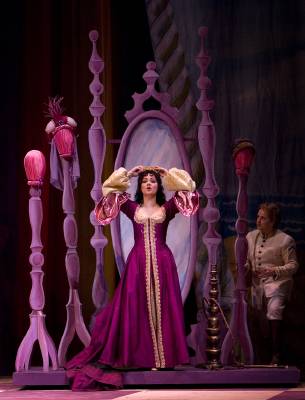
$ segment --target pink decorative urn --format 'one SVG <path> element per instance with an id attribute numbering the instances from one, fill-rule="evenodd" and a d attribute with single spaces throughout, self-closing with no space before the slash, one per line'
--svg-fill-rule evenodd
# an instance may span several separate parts
<path id="1" fill-rule="evenodd" d="M 53 98 L 49 98 L 47 115 L 51 118 L 45 129 L 51 142 L 53 138 L 57 150 L 60 157 L 69 160 L 73 157 L 74 151 L 74 130 L 77 125 L 76 121 L 71 117 L 64 115 L 64 111 L 61 103 L 64 97 L 57 97 Z"/>
<path id="2" fill-rule="evenodd" d="M 254 158 L 255 153 L 255 149 L 253 143 L 250 141 L 246 139 L 239 139 L 235 144 L 233 151 L 233 157 L 237 176 L 238 175 L 248 175 Z"/>
<path id="3" fill-rule="evenodd" d="M 46 167 L 46 162 L 43 153 L 37 150 L 30 150 L 24 158 L 24 166 L 26 174 L 28 181 L 28 185 L 33 186 L 41 186 L 45 175 Z"/>
<path id="4" fill-rule="evenodd" d="M 54 132 L 54 141 L 58 152 L 60 156 L 66 159 L 68 159 L 72 158 L 74 150 L 74 134 L 71 127 L 67 124 L 66 124 L 56 128 Z"/>

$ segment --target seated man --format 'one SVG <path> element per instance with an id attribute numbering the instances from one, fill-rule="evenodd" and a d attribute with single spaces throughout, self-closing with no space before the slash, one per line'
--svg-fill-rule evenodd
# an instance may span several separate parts
<path id="1" fill-rule="evenodd" d="M 248 257 L 247 266 L 252 272 L 252 295 L 253 307 L 260 309 L 265 302 L 268 310 L 266 315 L 270 325 L 272 342 L 272 359 L 271 364 L 279 364 L 280 336 L 280 326 L 286 301 L 290 293 L 293 281 L 291 276 L 296 272 L 298 265 L 296 255 L 294 239 L 277 228 L 280 220 L 280 211 L 278 206 L 273 203 L 266 203 L 261 204 L 257 216 L 257 229 L 248 233 L 247 237 L 248 243 Z"/>

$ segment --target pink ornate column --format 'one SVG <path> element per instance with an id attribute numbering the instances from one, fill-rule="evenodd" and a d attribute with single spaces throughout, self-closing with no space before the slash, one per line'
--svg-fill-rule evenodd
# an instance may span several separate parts
<path id="1" fill-rule="evenodd" d="M 97 51 L 96 45 L 99 35 L 97 31 L 90 31 L 89 36 L 92 43 L 92 53 L 89 62 L 89 68 L 93 75 L 93 79 L 89 87 L 90 91 L 93 96 L 93 100 L 89 108 L 91 114 L 94 120 L 88 132 L 88 136 L 90 152 L 94 168 L 94 183 L 91 192 L 91 197 L 96 205 L 102 195 L 101 180 L 106 148 L 106 136 L 100 119 L 105 109 L 104 105 L 101 102 L 100 97 L 104 89 L 99 79 L 99 74 L 104 70 L 104 63 Z M 94 228 L 94 233 L 90 242 L 95 251 L 96 257 L 96 269 L 93 286 L 92 293 L 93 302 L 97 310 L 101 309 L 108 301 L 108 291 L 104 276 L 104 263 L 103 256 L 104 248 L 107 244 L 107 240 L 103 233 L 103 227 L 97 222 L 93 209 L 90 215 L 90 221 Z"/>
<path id="2" fill-rule="evenodd" d="M 32 150 L 26 154 L 24 161 L 25 170 L 30 188 L 29 215 L 32 232 L 31 253 L 29 260 L 32 267 L 31 273 L 32 287 L 30 295 L 30 304 L 32 311 L 30 315 L 30 326 L 18 349 L 15 366 L 18 373 L 24 370 L 29 370 L 29 366 L 34 344 L 37 339 L 43 362 L 43 372 L 49 371 L 49 356 L 51 359 L 53 370 L 58 369 L 57 354 L 55 346 L 47 331 L 45 324 L 45 315 L 43 312 L 45 301 L 43 286 L 43 280 L 44 272 L 41 270 L 44 263 L 44 257 L 42 253 L 41 230 L 43 214 L 41 199 L 41 189 L 43 182 L 46 167 L 44 155 L 40 151 Z"/>
<path id="3" fill-rule="evenodd" d="M 54 141 L 60 158 L 63 176 L 63 187 L 62 206 L 65 216 L 63 226 L 64 236 L 67 248 L 65 260 L 66 269 L 69 286 L 69 298 L 66 306 L 67 314 L 67 318 L 64 332 L 60 342 L 58 353 L 59 365 L 63 366 L 66 360 L 66 356 L 68 348 L 76 334 L 86 347 L 89 343 L 91 338 L 83 320 L 81 305 L 78 292 L 80 267 L 79 258 L 77 251 L 78 231 L 75 216 L 75 206 L 72 171 L 73 165 L 73 157 L 75 150 L 76 143 L 72 129 L 67 125 L 63 125 L 58 127 L 54 137 Z"/>
<path id="4" fill-rule="evenodd" d="M 237 238 L 235 244 L 235 254 L 237 265 L 237 281 L 234 294 L 234 298 L 232 314 L 230 324 L 230 329 L 227 333 L 222 346 L 221 360 L 223 364 L 229 364 L 231 360 L 231 355 L 235 344 L 239 343 L 244 354 L 245 361 L 248 365 L 253 363 L 253 350 L 247 324 L 247 304 L 245 299 L 247 290 L 245 277 L 246 273 L 245 262 L 246 264 L 248 247 L 246 236 L 248 229 L 247 213 L 248 209 L 247 183 L 251 165 L 255 152 L 253 144 L 246 139 L 241 139 L 236 144 L 233 152 L 233 156 L 235 164 L 235 170 L 239 183 L 239 190 L 237 198 L 236 208 L 238 216 L 235 226 L 237 234 Z"/>
<path id="5" fill-rule="evenodd" d="M 218 249 L 221 242 L 221 237 L 215 228 L 220 216 L 215 199 L 219 192 L 219 189 L 214 176 L 214 165 L 215 145 L 216 137 L 214 125 L 210 117 L 209 112 L 214 108 L 214 102 L 207 97 L 207 91 L 211 85 L 211 80 L 207 77 L 206 72 L 211 59 L 206 52 L 204 45 L 204 40 L 208 32 L 206 27 L 199 28 L 199 34 L 201 38 L 201 48 L 196 60 L 197 63 L 200 68 L 200 76 L 197 83 L 200 90 L 200 98 L 197 103 L 197 108 L 202 114 L 202 118 L 199 126 L 198 135 L 199 144 L 204 164 L 205 172 L 205 181 L 202 190 L 207 199 L 206 207 L 203 210 L 201 217 L 207 224 L 207 229 L 203 237 L 203 241 L 207 249 L 208 255 L 208 266 L 207 279 L 209 279 L 209 292 L 204 294 L 208 299 L 208 311 L 207 340 L 206 353 L 208 361 L 207 363 L 209 368 L 214 369 L 221 367 L 219 360 L 220 352 L 220 329 L 218 317 L 219 311 L 218 303 L 217 278 L 217 263 Z"/>

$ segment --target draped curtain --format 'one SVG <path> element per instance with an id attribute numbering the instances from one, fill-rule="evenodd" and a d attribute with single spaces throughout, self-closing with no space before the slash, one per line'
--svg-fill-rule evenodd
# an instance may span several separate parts
<path id="1" fill-rule="evenodd" d="M 177 0 L 147 0 L 146 5 L 154 51 L 163 87 L 170 92 L 173 104 L 177 106 L 183 117 L 180 126 L 186 138 L 195 136 L 198 125 L 198 116 L 194 110 L 199 95 L 197 84 L 199 69 L 195 62 L 200 46 L 198 32 L 199 26 L 207 26 L 209 30 L 206 46 L 209 50 L 212 60 L 207 73 L 213 84 L 209 97 L 216 101 L 212 116 L 216 129 L 216 145 L 215 174 L 220 190 L 218 200 L 221 216 L 219 230 L 225 240 L 220 260 L 222 275 L 222 299 L 225 304 L 232 296 L 228 266 L 235 275 L 234 243 L 236 214 L 235 205 L 238 188 L 232 160 L 232 147 L 235 140 L 242 137 L 252 140 L 256 149 L 256 158 L 249 177 L 248 189 L 249 197 L 249 217 L 250 229 L 254 228 L 257 210 L 260 203 L 274 201 L 280 204 L 282 212 L 281 228 L 296 239 L 300 267 L 295 279 L 294 292 L 287 309 L 286 321 L 290 324 L 285 333 L 295 341 L 287 340 L 286 355 L 290 352 L 294 361 L 300 357 L 298 351 L 301 346 L 301 334 L 293 336 L 297 326 L 301 323 L 304 335 L 305 323 L 302 305 L 304 301 L 305 225 L 305 137 L 304 133 L 305 121 L 305 77 L 303 72 L 305 65 L 305 3 L 301 0 L 289 2 L 279 0 L 269 1 L 253 0 L 249 1 Z M 202 283 L 205 278 L 207 256 L 201 241 L 197 266 L 198 303 L 202 295 Z M 202 166 L 195 147 L 188 146 L 194 175 L 199 183 L 202 176 Z M 204 223 L 200 228 L 202 235 L 205 229 Z M 190 118 L 192 123 L 184 124 Z"/>
<path id="2" fill-rule="evenodd" d="M 283 227 L 293 233 L 300 246 L 304 246 L 305 221 L 304 216 L 305 184 L 304 186 L 305 164 L 303 155 L 305 150 L 304 128 L 305 124 L 304 101 L 305 28 L 303 22 L 305 14 L 305 5 L 303 1 L 272 1 L 264 2 L 257 0 L 245 1 L 230 1 L 192 0 L 188 2 L 181 0 L 147 0 L 146 4 L 155 54 L 163 84 L 172 93 L 172 100 L 185 116 L 186 101 L 194 102 L 187 107 L 191 110 L 199 96 L 197 85 L 199 69 L 195 62 L 195 58 L 199 51 L 198 28 L 203 25 L 209 28 L 207 44 L 212 60 L 208 73 L 213 85 L 210 95 L 216 102 L 213 118 L 217 131 L 216 174 L 221 193 L 220 198 L 225 217 L 234 212 L 228 202 L 235 198 L 237 187 L 231 156 L 231 150 L 235 140 L 244 136 L 253 141 L 257 152 L 255 163 L 249 181 L 248 189 L 250 197 L 250 218 L 253 225 L 258 200 L 277 200 L 282 204 L 284 217 Z M 199 177 L 200 162 L 193 163 L 194 173 Z M 187 97 L 180 81 L 189 81 Z M 183 102 L 177 102 L 183 92 Z M 222 219 L 228 225 L 234 221 Z M 194 158 L 194 152 L 189 151 L 190 156 Z"/>
<path id="3" fill-rule="evenodd" d="M 93 168 L 88 147 L 88 130 L 93 121 L 88 109 L 92 99 L 88 87 L 93 77 L 87 66 L 92 48 L 88 35 L 90 30 L 97 29 L 100 34 L 98 50 L 105 62 L 105 67 L 101 77 L 104 87 L 102 99 L 106 109 L 102 119 L 108 140 L 121 138 L 126 125 L 123 113 L 132 106 L 131 96 L 135 90 L 142 90 L 142 75 L 145 70 L 145 63 L 152 59 L 152 55 L 144 2 L 135 0 L 133 11 L 128 5 L 108 0 L 94 0 L 87 2 L 80 0 L 59 0 L 29 1 L 15 0 L 4 4 L 1 8 L 1 106 L 1 159 L 0 260 L 0 375 L 9 375 L 14 369 L 14 361 L 18 347 L 29 326 L 29 298 L 31 285 L 29 260 L 31 236 L 28 215 L 29 192 L 23 167 L 23 157 L 30 149 L 39 149 L 49 160 L 49 146 L 44 129 L 48 121 L 44 115 L 49 96 L 59 95 L 64 97 L 63 103 L 66 113 L 78 121 L 77 138 L 81 170 L 81 175 L 75 195 L 76 199 L 76 217 L 79 229 L 78 248 L 80 259 L 80 293 L 85 321 L 88 325 L 94 309 L 91 297 L 91 291 L 95 269 L 95 254 L 89 243 L 94 231 L 88 219 L 94 205 L 89 194 L 93 184 Z M 68 287 L 64 261 L 66 252 L 62 225 L 64 217 L 61 205 L 61 193 L 49 185 L 49 169 L 43 186 L 42 197 L 44 215 L 42 231 L 43 252 L 45 257 L 44 269 L 45 308 L 47 328 L 57 347 L 63 333 L 66 317 L 65 305 L 68 300 Z M 118 280 L 111 245 L 105 247 L 105 273 L 110 297 Z M 117 146 L 107 143 L 106 156 L 104 166 L 104 178 L 112 172 Z M 34 351 L 33 363 L 41 364 L 38 352 Z M 78 343 L 73 343 L 74 352 L 82 346 Z M 109 229 L 105 230 L 111 244 Z"/>

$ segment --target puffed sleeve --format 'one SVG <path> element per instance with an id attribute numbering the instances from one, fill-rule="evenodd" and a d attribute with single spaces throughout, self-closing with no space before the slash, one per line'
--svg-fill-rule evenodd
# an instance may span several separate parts
<path id="1" fill-rule="evenodd" d="M 199 207 L 199 194 L 195 191 L 196 185 L 189 174 L 185 171 L 180 169 L 175 168 L 171 168 L 166 175 L 163 180 L 164 187 L 168 190 L 176 192 L 172 198 L 172 199 L 167 202 L 165 206 L 168 215 L 170 219 L 173 218 L 176 213 L 179 212 L 185 216 L 190 216 L 196 213 Z"/>
<path id="2" fill-rule="evenodd" d="M 110 223 L 114 219 L 117 217 L 123 204 L 129 201 L 129 194 L 125 193 L 119 193 L 111 192 L 107 196 L 103 196 L 96 206 L 95 209 L 95 215 L 98 221 L 102 225 L 106 225 Z M 129 213 L 126 210 L 125 214 Z"/>
<path id="3" fill-rule="evenodd" d="M 177 192 L 176 192 L 173 198 L 175 205 L 180 213 L 188 217 L 194 215 L 197 211 L 199 207 L 199 195 L 197 191 L 193 192 L 187 191 L 179 191 Z"/>
<path id="4" fill-rule="evenodd" d="M 185 191 L 194 192 L 196 188 L 196 185 L 187 171 L 180 169 L 175 168 L 171 168 L 163 179 L 163 183 L 166 190 L 171 191 Z"/>
<path id="5" fill-rule="evenodd" d="M 102 188 L 103 196 L 107 196 L 110 193 L 120 193 L 125 192 L 130 185 L 130 183 L 129 178 L 127 174 L 127 170 L 125 168 L 121 167 L 113 172 L 110 177 L 106 180 L 102 186 Z"/>
<path id="6" fill-rule="evenodd" d="M 126 169 L 122 167 L 117 170 L 113 172 L 111 176 L 106 180 L 102 186 L 102 191 L 103 195 L 101 199 L 98 203 L 95 208 L 95 215 L 98 221 L 101 225 L 105 225 L 109 224 L 112 220 L 116 218 L 119 213 L 121 208 L 129 199 L 129 194 L 124 193 L 130 184 Z M 126 212 L 128 215 L 128 207 L 125 206 Z"/>

